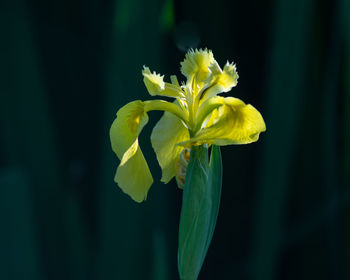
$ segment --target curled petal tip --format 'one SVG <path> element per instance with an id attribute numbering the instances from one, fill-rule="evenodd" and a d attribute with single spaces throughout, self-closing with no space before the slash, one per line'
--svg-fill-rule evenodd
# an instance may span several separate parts
<path id="1" fill-rule="evenodd" d="M 165 84 L 163 80 L 163 76 L 154 72 L 152 74 L 149 68 L 144 66 L 144 68 L 142 71 L 142 73 L 144 77 L 144 82 L 146 87 L 150 94 L 151 95 L 156 95 L 163 91 L 165 88 Z"/>

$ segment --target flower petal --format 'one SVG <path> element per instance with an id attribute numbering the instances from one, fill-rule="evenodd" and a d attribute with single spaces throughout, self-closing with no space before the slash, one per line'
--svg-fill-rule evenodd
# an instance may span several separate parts
<path id="1" fill-rule="evenodd" d="M 212 125 L 201 130 L 192 138 L 188 141 L 178 144 L 187 147 L 192 145 L 213 144 L 223 146 L 223 145 L 240 144 L 246 144 L 257 141 L 260 133 L 266 130 L 266 127 L 263 119 L 260 113 L 251 105 L 247 105 L 239 99 L 231 97 L 227 97 L 225 100 L 225 104 L 218 108 L 218 116 Z"/>
<path id="2" fill-rule="evenodd" d="M 216 119 L 217 119 L 218 115 L 218 110 L 216 109 L 214 109 L 204 122 L 202 125 L 202 127 L 208 127 L 212 126 Z"/>
<path id="3" fill-rule="evenodd" d="M 176 145 L 178 143 L 189 139 L 189 134 L 188 130 L 184 125 L 182 121 L 174 115 L 166 111 L 154 128 L 151 135 L 151 140 L 154 151 L 155 150 L 158 161 L 162 169 L 162 177 L 161 182 L 168 183 L 176 174 L 176 165 L 182 151 L 183 147 Z"/>
<path id="4" fill-rule="evenodd" d="M 215 61 L 210 67 L 211 75 L 208 77 L 207 86 L 203 95 L 201 102 L 218 94 L 223 92 L 227 92 L 237 85 L 238 79 L 239 77 L 235 67 L 237 66 L 232 63 L 231 64 L 227 62 L 222 71 L 220 67 Z"/>
<path id="5" fill-rule="evenodd" d="M 115 180 L 123 191 L 132 197 L 135 201 L 140 202 L 146 199 L 147 193 L 153 181 L 153 179 L 145 159 L 138 144 L 138 136 L 143 128 L 148 123 L 148 117 L 144 110 L 144 103 L 138 100 L 129 103 L 120 109 L 117 113 L 117 117 L 114 121 L 110 130 L 110 137 L 113 150 L 121 161 L 116 171 Z"/>
<path id="6" fill-rule="evenodd" d="M 164 82 L 163 79 L 164 76 L 159 76 L 161 75 L 154 72 L 152 74 L 149 68 L 144 66 L 142 73 L 144 77 L 144 82 L 147 89 L 150 95 L 155 96 L 153 95 L 158 95 L 176 98 L 181 98 L 184 96 L 180 86 L 178 84 L 168 83 Z"/>
<path id="7" fill-rule="evenodd" d="M 190 49 L 186 55 L 185 60 L 181 64 L 181 71 L 183 75 L 187 77 L 188 81 L 191 82 L 193 77 L 195 77 L 196 81 L 199 85 L 205 81 L 208 77 L 210 73 L 209 67 L 215 60 L 212 51 L 205 49 L 196 50 Z"/>
<path id="8" fill-rule="evenodd" d="M 222 85 L 224 90 L 223 91 L 223 92 L 227 92 L 237 85 L 237 82 L 239 77 L 236 69 L 236 65 L 232 63 L 231 64 L 227 62 L 225 66 L 224 67 L 223 71 L 219 77 L 218 78 L 217 83 Z"/>
<path id="9" fill-rule="evenodd" d="M 141 202 L 147 198 L 147 194 L 149 189 L 153 182 L 153 179 L 149 169 L 146 161 L 138 144 L 137 138 L 134 143 L 127 152 L 125 152 L 120 164 L 117 169 L 114 180 L 126 194 L 130 195 L 135 202 Z"/>

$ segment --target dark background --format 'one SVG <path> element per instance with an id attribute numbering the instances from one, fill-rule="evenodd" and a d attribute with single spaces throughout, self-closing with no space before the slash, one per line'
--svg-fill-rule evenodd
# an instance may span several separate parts
<path id="1" fill-rule="evenodd" d="M 188 47 L 209 47 L 222 67 L 227 60 L 235 62 L 240 76 L 238 85 L 229 94 L 255 106 L 263 115 L 268 129 L 255 144 L 223 147 L 224 180 L 221 206 L 216 231 L 199 279 L 287 280 L 292 279 L 350 279 L 350 2 L 346 0 L 191 1 L 91 0 L 1 0 L 0 8 L 0 280 L 33 279 L 152 279 L 156 280 L 177 279 L 177 233 L 182 193 L 173 181 L 167 185 L 160 183 L 160 170 L 149 140 L 150 132 L 162 113 L 151 113 L 149 123 L 142 133 L 140 143 L 155 179 L 146 202 L 138 204 L 122 193 L 112 180 L 118 161 L 110 147 L 109 128 L 118 109 L 129 101 L 150 99 L 142 80 L 141 71 L 143 64 L 167 76 L 175 73 L 182 81 L 179 66 Z"/>

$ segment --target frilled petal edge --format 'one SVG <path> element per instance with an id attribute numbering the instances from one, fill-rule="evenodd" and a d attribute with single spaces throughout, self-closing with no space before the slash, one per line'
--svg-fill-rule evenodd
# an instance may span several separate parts
<path id="1" fill-rule="evenodd" d="M 168 83 L 163 81 L 163 76 L 161 76 L 155 72 L 152 73 L 148 67 L 144 66 L 142 73 L 144 77 L 144 82 L 147 89 L 150 95 L 154 96 L 157 95 L 170 97 L 175 98 L 181 98 L 183 97 L 183 93 L 180 86 L 178 84 L 173 77 L 174 83 Z"/>
<path id="2" fill-rule="evenodd" d="M 201 101 L 202 102 L 220 93 L 227 92 L 237 85 L 238 79 L 239 77 L 236 69 L 236 65 L 232 63 L 226 63 L 222 71 L 220 67 L 216 61 L 210 67 L 211 74 L 208 78 L 207 83 L 207 87 Z"/>
<path id="3" fill-rule="evenodd" d="M 196 82 L 200 84 L 205 81 L 208 77 L 210 73 L 209 67 L 215 60 L 212 51 L 205 49 L 204 50 L 200 49 L 199 50 L 189 50 L 186 55 L 185 60 L 181 64 L 181 71 L 183 75 L 187 77 L 188 81 L 191 81 L 193 77 L 196 77 Z"/>

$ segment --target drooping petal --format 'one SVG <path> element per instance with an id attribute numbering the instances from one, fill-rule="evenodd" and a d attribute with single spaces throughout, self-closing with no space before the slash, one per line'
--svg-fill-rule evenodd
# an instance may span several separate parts
<path id="1" fill-rule="evenodd" d="M 156 154 L 159 163 L 162 169 L 162 175 L 161 182 L 167 183 L 175 176 L 176 172 L 176 165 L 182 151 L 183 147 L 176 145 L 177 143 L 189 140 L 189 134 L 188 130 L 184 125 L 182 121 L 174 115 L 166 111 L 154 128 L 151 135 L 151 142 Z"/>
<path id="2" fill-rule="evenodd" d="M 194 50 L 190 49 L 186 55 L 185 60 L 181 64 L 181 71 L 184 76 L 189 80 L 187 81 L 192 81 L 193 76 L 196 78 L 196 82 L 200 86 L 208 77 L 210 73 L 209 67 L 215 60 L 212 51 L 206 49 Z"/>
<path id="3" fill-rule="evenodd" d="M 193 145 L 212 144 L 219 145 L 246 144 L 257 141 L 260 133 L 266 130 L 266 127 L 263 119 L 260 113 L 251 105 L 247 105 L 239 99 L 231 97 L 227 97 L 225 100 L 225 104 L 218 108 L 218 116 L 211 126 L 202 129 L 192 138 L 188 141 L 179 144 L 186 147 Z"/>
<path id="4" fill-rule="evenodd" d="M 223 92 L 227 92 L 237 85 L 238 79 L 239 77 L 235 67 L 237 66 L 232 63 L 231 64 L 227 62 L 222 71 L 220 67 L 215 61 L 210 67 L 211 74 L 208 78 L 207 85 L 205 92 L 202 97 L 202 102 L 218 94 Z"/>
<path id="5" fill-rule="evenodd" d="M 171 97 L 176 98 L 181 98 L 184 96 L 180 86 L 178 84 L 168 83 L 164 82 L 163 79 L 164 76 L 159 76 L 161 75 L 154 72 L 152 74 L 149 68 L 144 66 L 142 73 L 144 77 L 144 82 L 149 94 L 153 96 L 156 95 Z"/>
<path id="6" fill-rule="evenodd" d="M 147 198 L 147 194 L 149 189 L 153 182 L 153 179 L 149 169 L 146 161 L 136 139 L 134 143 L 127 152 L 125 152 L 120 164 L 117 169 L 115 176 L 115 181 L 125 193 L 131 196 L 133 200 L 137 202 L 141 202 Z"/>
<path id="7" fill-rule="evenodd" d="M 135 201 L 140 202 L 146 199 L 148 191 L 153 182 L 153 179 L 146 161 L 138 144 L 138 136 L 143 128 L 148 123 L 148 117 L 144 109 L 144 103 L 138 100 L 129 103 L 123 107 L 117 112 L 117 116 L 112 125 L 110 131 L 110 138 L 113 150 L 121 161 L 117 169 L 115 177 L 115 181 L 124 192 L 132 197 Z"/>

